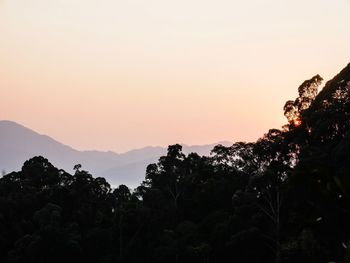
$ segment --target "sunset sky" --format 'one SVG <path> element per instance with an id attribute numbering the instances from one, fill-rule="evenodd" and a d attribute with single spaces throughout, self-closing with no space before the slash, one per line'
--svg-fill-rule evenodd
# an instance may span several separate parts
<path id="1" fill-rule="evenodd" d="M 285 122 L 282 109 L 286 100 L 297 97 L 297 87 L 306 79 L 318 73 L 328 80 L 350 62 L 350 0 L 253 0 L 249 1 L 221 0 L 25 0 L 0 0 L 0 119 L 15 121 L 78 149 L 112 150 L 120 152 L 149 145 L 166 145 L 175 143 L 198 144 L 212 143 L 224 140 L 237 141 L 254 141 L 270 128 L 280 128 Z"/>

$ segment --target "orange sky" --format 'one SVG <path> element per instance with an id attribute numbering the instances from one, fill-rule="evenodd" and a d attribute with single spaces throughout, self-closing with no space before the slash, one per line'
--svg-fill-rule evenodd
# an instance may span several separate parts
<path id="1" fill-rule="evenodd" d="M 200 144 L 211 143 L 223 140 L 255 140 L 271 127 L 279 127 L 285 123 L 282 110 L 285 100 L 296 98 L 298 84 L 318 73 L 328 80 L 350 61 L 350 2 L 346 0 L 260 0 L 244 1 L 222 0 L 122 0 L 0 0 L 0 119 L 13 120 L 79 149 L 91 149 L 123 151 L 148 145 L 166 145 L 175 143 Z"/>

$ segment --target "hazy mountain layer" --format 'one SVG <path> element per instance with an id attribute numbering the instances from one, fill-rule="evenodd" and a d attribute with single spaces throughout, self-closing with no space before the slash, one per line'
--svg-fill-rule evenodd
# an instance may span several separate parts
<path id="1" fill-rule="evenodd" d="M 144 178 L 147 165 L 157 161 L 160 156 L 166 154 L 166 148 L 158 147 L 147 147 L 120 154 L 110 151 L 106 152 L 98 151 L 79 151 L 61 143 L 45 135 L 42 135 L 17 123 L 9 121 L 0 121 L 0 170 L 7 172 L 20 170 L 23 163 L 31 157 L 41 155 L 50 160 L 55 166 L 60 167 L 71 173 L 74 165 L 79 163 L 86 170 L 97 176 L 103 176 L 113 185 L 125 184 L 129 186 L 137 186 Z M 216 144 L 193 146 L 184 145 L 184 153 L 196 152 L 202 155 L 209 155 L 211 150 Z M 230 142 L 220 142 L 224 145 L 230 145 Z"/>

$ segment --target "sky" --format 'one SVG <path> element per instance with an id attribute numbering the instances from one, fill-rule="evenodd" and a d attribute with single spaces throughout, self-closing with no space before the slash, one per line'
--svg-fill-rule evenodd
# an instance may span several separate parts
<path id="1" fill-rule="evenodd" d="M 164 146 L 175 143 L 204 144 L 226 140 L 233 141 L 255 141 L 271 128 L 279 128 L 286 123 L 282 109 L 286 100 L 297 98 L 297 88 L 305 80 L 318 73 L 328 80 L 350 62 L 350 0 L 253 0 L 249 1 L 219 0 L 0 0 L 0 119 L 12 120 L 81 150 L 95 149 L 121 152 L 150 145 Z"/>

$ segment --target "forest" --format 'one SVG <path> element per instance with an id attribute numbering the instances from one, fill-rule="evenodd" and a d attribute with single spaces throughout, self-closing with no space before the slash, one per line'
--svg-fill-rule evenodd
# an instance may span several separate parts
<path id="1" fill-rule="evenodd" d="M 271 129 L 254 143 L 238 142 L 229 147 L 217 145 L 209 156 L 200 156 L 195 153 L 184 155 L 180 145 L 170 145 L 166 155 L 147 167 L 143 183 L 134 190 L 122 184 L 113 190 L 105 178 L 95 177 L 78 164 L 74 168 L 74 175 L 55 167 L 45 157 L 37 156 L 25 162 L 21 170 L 3 175 L 0 180 L 0 262 L 13 263 L 75 262 L 120 263 L 170 263 L 269 262 L 282 263 L 350 262 L 350 64 L 320 89 L 323 79 L 317 75 L 299 85 L 295 100 L 287 101 L 283 110 L 288 123 L 280 129 Z"/>

